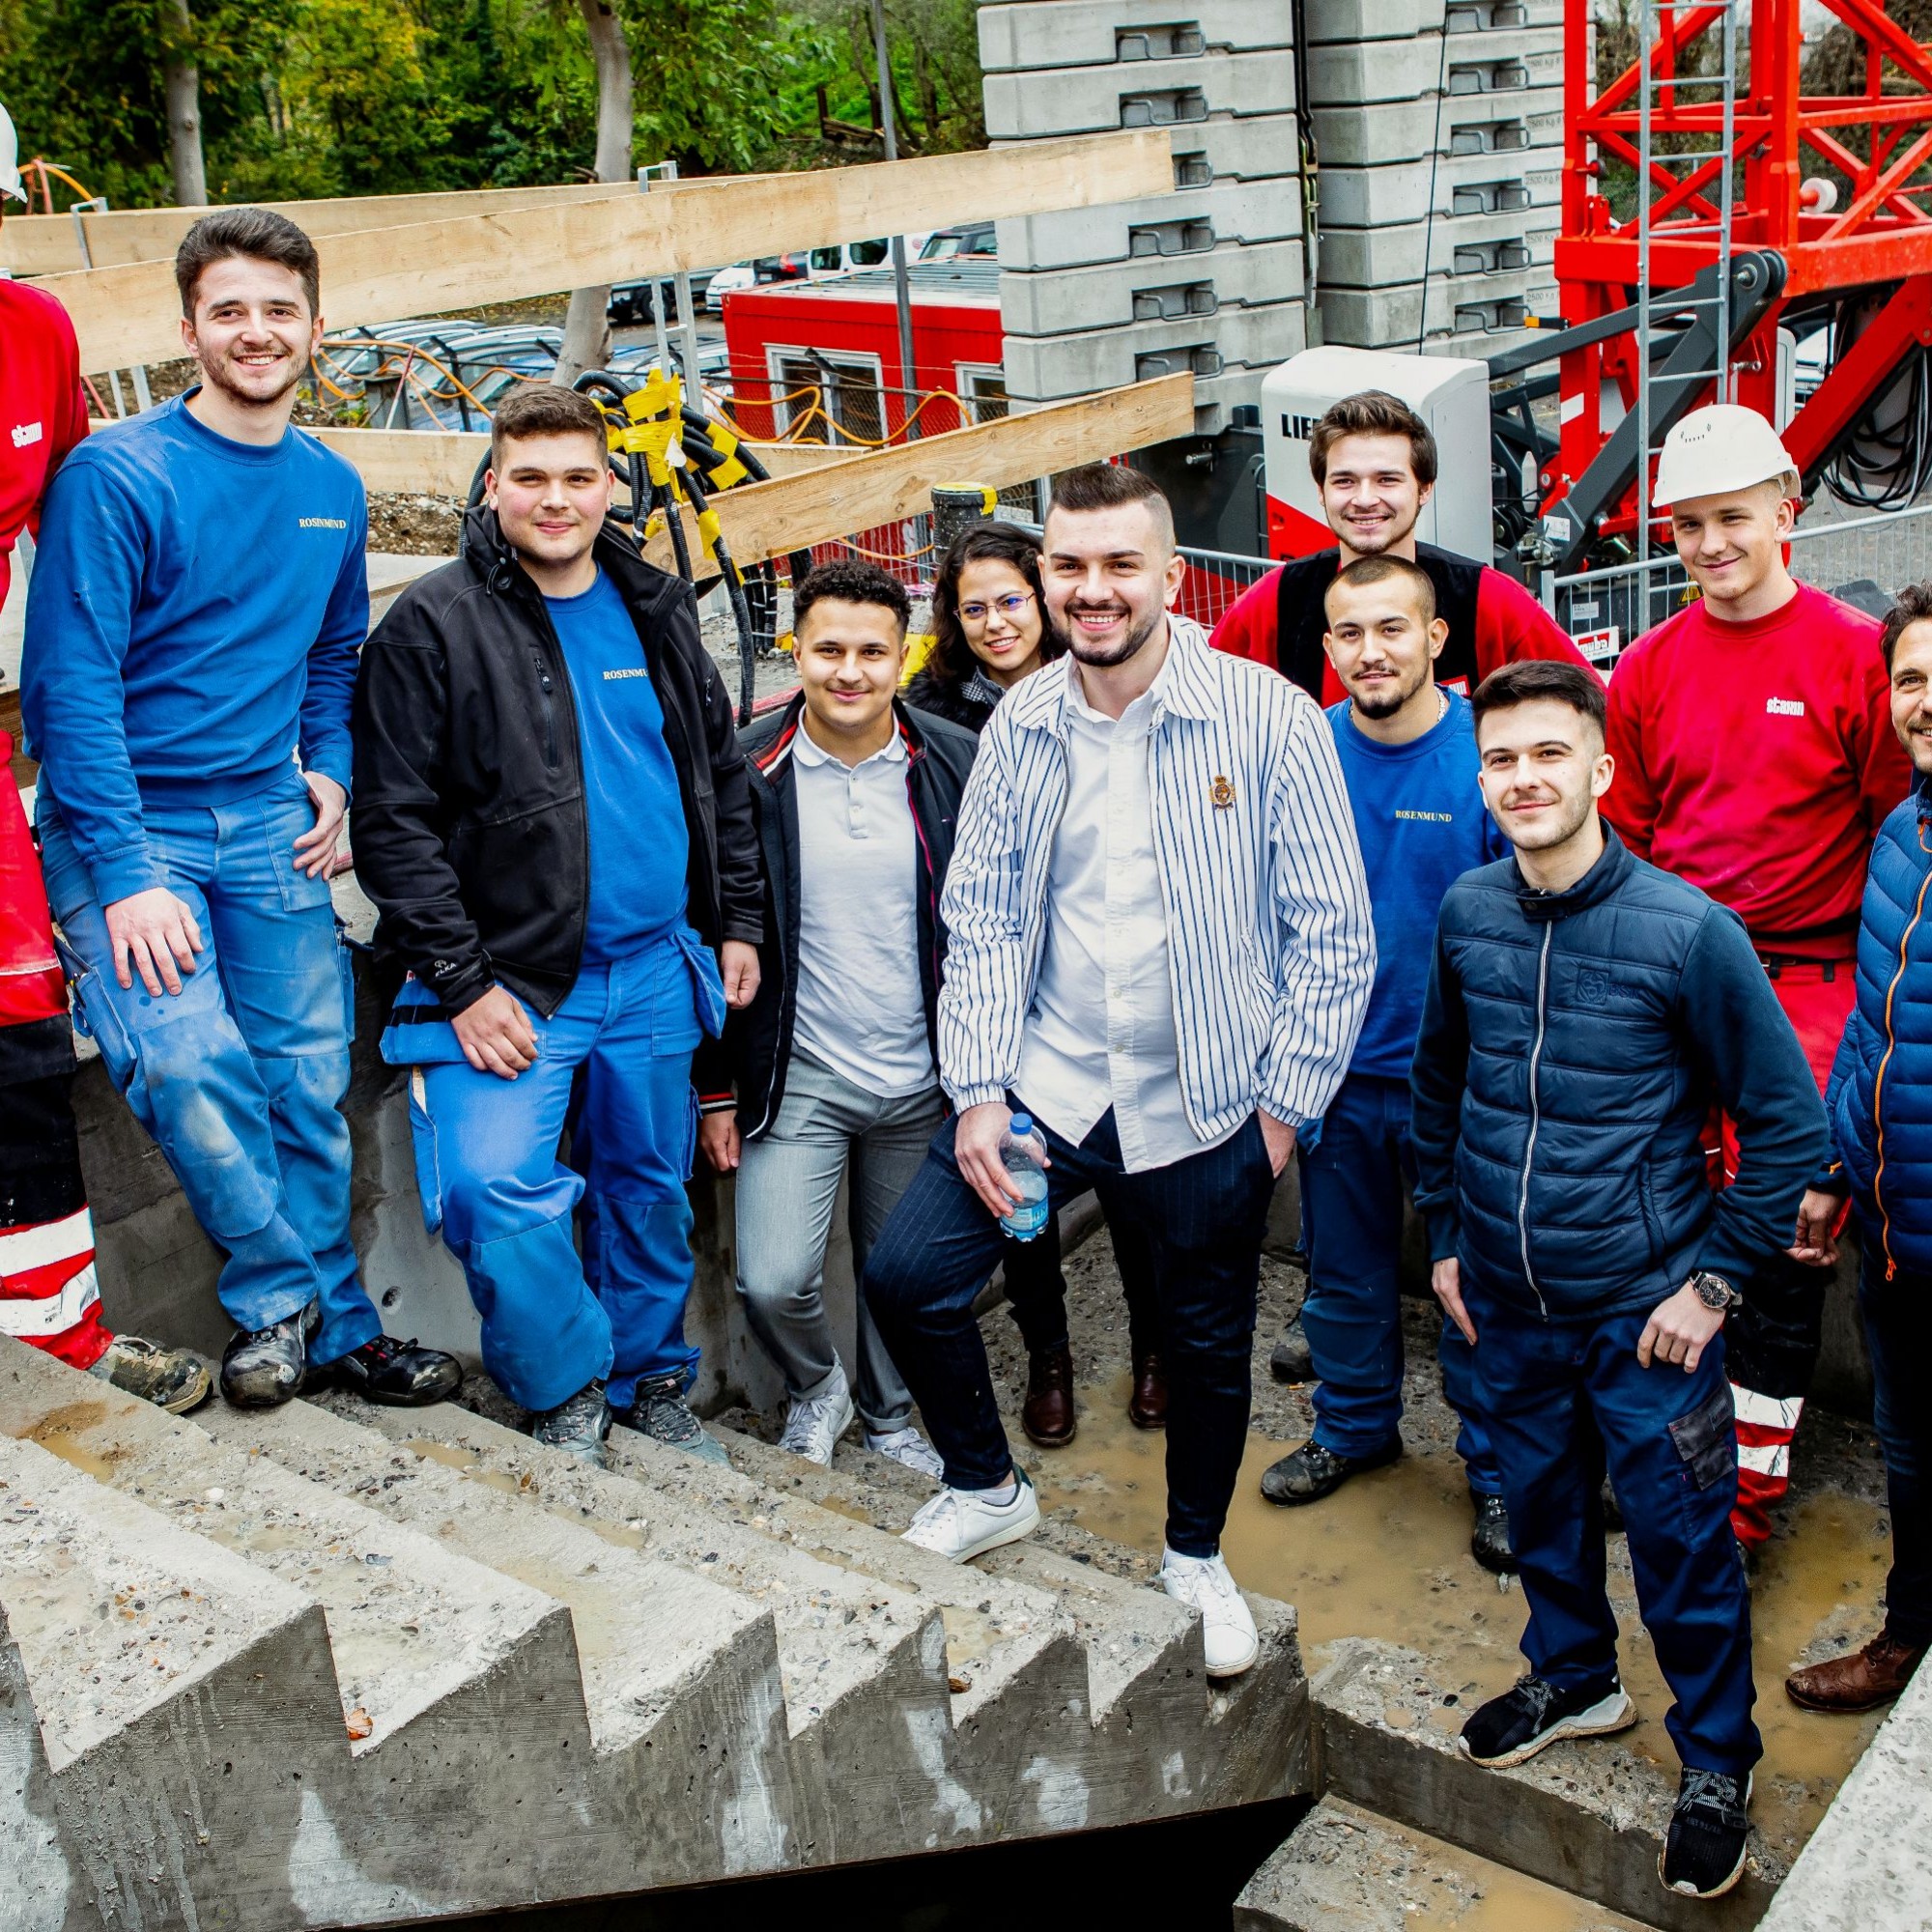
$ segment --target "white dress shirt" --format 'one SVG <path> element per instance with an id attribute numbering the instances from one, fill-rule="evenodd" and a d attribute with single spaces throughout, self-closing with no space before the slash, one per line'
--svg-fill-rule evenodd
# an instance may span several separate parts
<path id="1" fill-rule="evenodd" d="M 1129 1173 L 1166 1165 L 1226 1140 L 1236 1128 L 1205 1140 L 1195 1135 L 1181 1101 L 1167 928 L 1153 834 L 1150 757 L 1151 721 L 1168 667 L 1117 721 L 1088 704 L 1074 661 L 1069 655 L 1064 668 L 1067 691 L 1067 793 L 1049 862 L 1044 941 L 1035 995 L 1023 1036 L 1017 1093 L 1033 1113 L 1077 1146 L 1110 1107 L 1114 1109 L 1124 1167 Z"/>
<path id="2" fill-rule="evenodd" d="M 799 980 L 795 1008 L 794 1045 L 868 1094 L 896 1097 L 929 1087 L 935 1081 L 919 966 L 917 835 L 907 787 L 907 747 L 896 729 L 884 748 L 850 768 L 815 743 L 802 722 L 792 744 L 800 851 Z"/>

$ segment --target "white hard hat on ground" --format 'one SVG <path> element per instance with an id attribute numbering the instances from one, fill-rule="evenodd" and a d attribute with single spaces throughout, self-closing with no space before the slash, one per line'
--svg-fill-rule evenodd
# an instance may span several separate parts
<path id="1" fill-rule="evenodd" d="M 1688 499 L 1739 491 L 1793 473 L 1799 469 L 1770 422 L 1756 411 L 1737 404 L 1714 404 L 1690 412 L 1669 431 L 1659 458 L 1654 495 L 1655 504 L 1663 508 Z"/>
<path id="2" fill-rule="evenodd" d="M 19 172 L 17 139 L 14 128 L 4 106 L 0 104 L 0 195 L 9 195 L 23 202 L 29 199 Z"/>

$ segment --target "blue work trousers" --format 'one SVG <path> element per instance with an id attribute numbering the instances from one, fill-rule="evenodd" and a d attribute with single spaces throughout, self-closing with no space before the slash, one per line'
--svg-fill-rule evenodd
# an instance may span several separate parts
<path id="1" fill-rule="evenodd" d="M 1150 1258 L 1157 1304 L 1154 1345 L 1167 1375 L 1170 1403 L 1166 1435 L 1167 1543 L 1178 1553 L 1208 1558 L 1215 1553 L 1246 1443 L 1261 1243 L 1275 1178 L 1257 1116 L 1252 1116 L 1230 1140 L 1162 1167 L 1130 1174 L 1124 1170 L 1111 1108 L 1077 1148 L 1039 1122 L 1052 1164 L 1047 1171 L 1050 1214 L 1092 1188 L 1119 1240 L 1138 1243 Z M 1009 1244 L 1000 1225 L 961 1175 L 952 1150 L 956 1122 L 949 1119 L 935 1136 L 924 1161 L 871 1250 L 863 1288 L 879 1332 L 918 1404 L 952 1488 L 982 1491 L 1005 1483 L 1012 1466 L 973 1301 Z"/>
<path id="2" fill-rule="evenodd" d="M 639 1378 L 691 1375 L 698 1358 L 682 1334 L 684 1310 L 693 1279 L 692 1212 L 686 1190 L 696 1146 L 696 1101 L 689 1071 L 698 1038 L 722 1025 L 723 993 L 711 954 L 687 928 L 614 963 L 585 965 L 554 1017 L 528 1016 L 539 1046 L 535 1063 L 513 1080 L 474 1069 L 462 1057 L 447 1024 L 390 1027 L 384 1039 L 385 1058 L 412 1065 L 412 1116 L 424 1220 L 461 1262 L 482 1326 L 484 1367 L 511 1398 L 532 1411 L 553 1408 L 602 1377 L 614 1408 L 629 1407 Z M 587 1179 L 558 1157 L 578 1067 L 584 1071 L 581 1120 L 590 1144 Z M 582 1259 L 573 1236 L 573 1211 L 588 1189 L 586 1238 L 595 1252 Z"/>
<path id="3" fill-rule="evenodd" d="M 361 1284 L 350 1239 L 351 1137 L 338 1106 L 348 1087 L 355 1002 L 348 952 L 339 937 L 327 881 L 298 871 L 293 842 L 315 823 L 307 788 L 294 767 L 266 790 L 223 807 L 144 807 L 146 839 L 170 890 L 189 907 L 206 943 L 179 996 L 119 986 L 101 906 L 68 829 L 50 803 L 39 814 L 48 903 L 81 970 L 74 984 L 78 1016 L 137 1120 L 158 1144 L 206 1234 L 226 1254 L 217 1288 L 224 1310 L 242 1330 L 259 1330 L 319 1299 L 323 1323 L 308 1347 L 311 1362 L 327 1364 L 381 1333 L 381 1321 Z"/>
<path id="4" fill-rule="evenodd" d="M 1300 1156 L 1304 1218 L 1310 1243 L 1309 1287 L 1300 1316 L 1318 1378 L 1313 1398 L 1315 1441 L 1341 1457 L 1368 1457 L 1396 1438 L 1403 1404 L 1404 1352 L 1399 1284 L 1405 1182 L 1413 1183 L 1415 1170 L 1409 1136 L 1410 1092 L 1407 1080 L 1350 1073 L 1324 1115 L 1315 1146 Z M 1460 1331 L 1444 1318 L 1437 1350 L 1445 1393 L 1462 1421 L 1457 1442 L 1474 1493 L 1498 1494 L 1502 1485 L 1474 1394 L 1472 1351 Z"/>
<path id="5" fill-rule="evenodd" d="M 1601 1489 L 1605 1466 L 1626 1525 L 1639 1605 L 1662 1672 L 1676 1699 L 1664 1721 L 1684 1765 L 1743 1776 L 1762 1754 L 1754 1721 L 1748 1589 L 1729 1522 L 1737 1487 L 1734 1417 L 1720 1331 L 1690 1374 L 1667 1363 L 1643 1368 L 1635 1351 L 1649 1310 L 1594 1319 L 1545 1321 L 1518 1312 L 1465 1283 L 1464 1299 L 1477 1332 L 1474 1376 L 1501 1473 L 1515 1554 L 1530 1614 L 1521 1646 L 1534 1674 L 1562 1689 L 1607 1688 L 1617 1671 L 1617 1626 L 1607 1598 Z"/>

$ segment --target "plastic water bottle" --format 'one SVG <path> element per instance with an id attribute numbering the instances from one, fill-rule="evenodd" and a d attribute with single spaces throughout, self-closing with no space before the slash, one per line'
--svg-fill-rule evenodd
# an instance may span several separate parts
<path id="1" fill-rule="evenodd" d="M 1020 1200 L 999 1224 L 1008 1236 L 1018 1240 L 1032 1240 L 1043 1231 L 1049 1209 L 1044 1142 L 1029 1114 L 1013 1113 L 999 1144 L 1000 1159 L 1020 1192 Z"/>

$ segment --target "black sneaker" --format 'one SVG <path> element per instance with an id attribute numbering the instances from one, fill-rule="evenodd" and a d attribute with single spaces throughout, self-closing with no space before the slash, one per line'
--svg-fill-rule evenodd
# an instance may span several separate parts
<path id="1" fill-rule="evenodd" d="M 1591 1687 L 1566 1692 L 1534 1676 L 1525 1676 L 1509 1691 L 1485 1703 L 1465 1721 L 1459 1742 L 1463 1753 L 1480 1766 L 1500 1768 L 1521 1764 L 1558 1740 L 1608 1734 L 1628 1728 L 1637 1720 L 1634 1703 L 1614 1678 L 1607 1690 Z"/>
<path id="2" fill-rule="evenodd" d="M 706 1463 L 728 1466 L 729 1458 L 723 1444 L 709 1435 L 689 1406 L 681 1375 L 638 1380 L 633 1403 L 623 1418 L 629 1428 Z"/>
<path id="3" fill-rule="evenodd" d="M 534 1440 L 546 1446 L 556 1447 L 595 1467 L 607 1466 L 606 1445 L 612 1420 L 604 1381 L 598 1378 L 554 1408 L 532 1414 L 530 1433 Z"/>
<path id="4" fill-rule="evenodd" d="M 1514 1573 L 1516 1565 L 1510 1538 L 1507 1509 L 1501 1494 L 1472 1492 L 1474 1519 L 1470 1546 L 1472 1556 L 1483 1568 L 1499 1575 Z"/>
<path id="5" fill-rule="evenodd" d="M 1735 1887 L 1746 1864 L 1750 1779 L 1709 1770 L 1685 1767 L 1658 1873 L 1663 1885 L 1674 1892 L 1701 1899 L 1718 1897 Z"/>
<path id="6" fill-rule="evenodd" d="M 1352 1475 L 1387 1465 L 1400 1459 L 1403 1449 L 1399 1436 L 1368 1457 L 1343 1458 L 1312 1439 L 1272 1465 L 1263 1475 L 1261 1487 L 1264 1498 L 1277 1504 L 1298 1506 L 1325 1498 Z"/>
<path id="7" fill-rule="evenodd" d="M 414 1337 L 404 1343 L 381 1334 L 316 1372 L 370 1401 L 383 1406 L 420 1406 L 440 1403 L 455 1393 L 463 1381 L 462 1368 L 451 1354 L 420 1347 Z"/>
<path id="8" fill-rule="evenodd" d="M 264 1408 L 281 1406 L 300 1392 L 307 1373 L 306 1344 L 322 1323 L 319 1303 L 313 1300 L 301 1310 L 258 1331 L 238 1331 L 224 1350 L 220 1378 L 223 1394 L 233 1406 L 244 1408 Z"/>
<path id="9" fill-rule="evenodd" d="M 1285 1383 L 1301 1384 L 1316 1379 L 1311 1351 L 1298 1313 L 1290 1322 L 1270 1353 L 1269 1370 L 1274 1378 Z"/>

